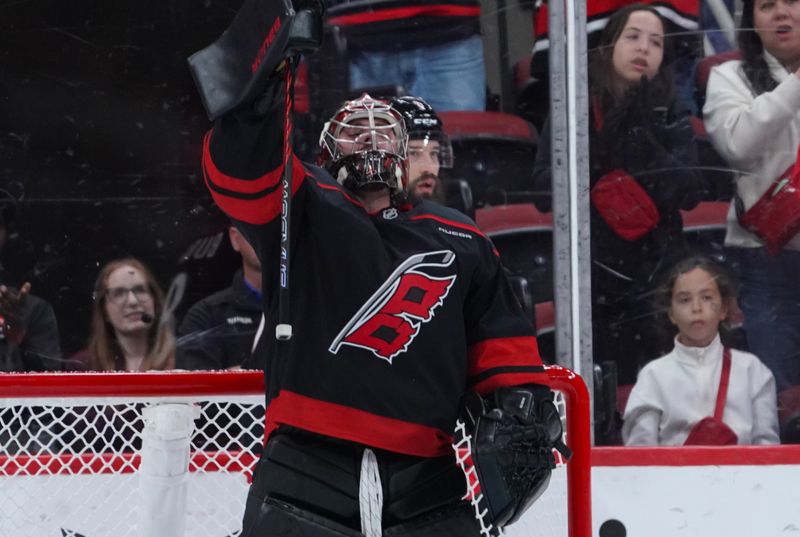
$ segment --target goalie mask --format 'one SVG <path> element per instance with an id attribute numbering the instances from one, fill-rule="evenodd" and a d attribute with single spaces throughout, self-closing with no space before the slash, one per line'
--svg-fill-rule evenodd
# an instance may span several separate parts
<path id="1" fill-rule="evenodd" d="M 403 192 L 407 176 L 406 158 L 407 144 L 407 134 L 402 116 L 385 100 L 374 99 L 366 93 L 357 99 L 346 102 L 326 124 L 320 138 L 321 154 L 319 163 L 328 170 L 337 182 L 352 190 L 377 189 L 388 187 L 391 193 Z"/>

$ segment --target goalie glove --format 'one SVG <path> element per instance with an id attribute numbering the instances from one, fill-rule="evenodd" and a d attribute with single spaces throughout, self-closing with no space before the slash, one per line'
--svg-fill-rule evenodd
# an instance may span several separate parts
<path id="1" fill-rule="evenodd" d="M 295 54 L 311 53 L 321 47 L 325 6 L 323 0 L 245 0 L 230 26 L 214 43 L 195 53 L 188 60 L 191 72 L 209 118 L 213 120 L 241 104 L 253 101 L 264 93 L 274 72 L 285 59 Z"/>
<path id="2" fill-rule="evenodd" d="M 568 459 L 571 451 L 563 444 L 561 419 L 552 399 L 552 392 L 545 387 L 531 385 L 497 389 L 490 404 L 474 391 L 464 397 L 461 418 L 457 421 L 454 444 L 457 460 L 467 479 L 468 496 L 474 507 L 484 537 L 499 535 L 504 527 L 518 520 L 531 504 L 537 500 L 547 487 L 555 463 L 554 448 Z"/>

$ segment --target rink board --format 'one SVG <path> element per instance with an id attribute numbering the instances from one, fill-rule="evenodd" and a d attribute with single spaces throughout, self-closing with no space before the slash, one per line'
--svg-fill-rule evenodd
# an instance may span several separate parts
<path id="1" fill-rule="evenodd" d="M 36 477 L 7 477 L 3 479 L 3 493 L 6 503 L 0 505 L 0 536 L 63 537 L 62 529 L 86 537 L 140 537 L 141 499 L 138 473 L 123 474 L 73 475 L 59 475 Z M 244 474 L 189 474 L 188 507 L 185 536 L 227 537 L 241 530 L 241 523 L 248 486 Z M 555 473 L 547 491 L 516 525 L 508 529 L 506 536 L 521 537 L 537 534 L 534 528 L 545 529 L 547 537 L 566 537 L 565 513 L 566 499 L 566 478 L 564 470 Z M 25 502 L 25 509 L 18 509 L 18 502 Z M 44 497 L 41 490 L 49 491 Z"/>
<path id="2" fill-rule="evenodd" d="M 800 446 L 736 447 L 721 448 L 594 448 L 593 453 L 592 484 L 593 537 L 624 537 L 611 529 L 617 524 L 606 522 L 615 519 L 624 525 L 627 537 L 775 537 L 800 536 Z M 605 531 L 600 533 L 605 522 Z"/>

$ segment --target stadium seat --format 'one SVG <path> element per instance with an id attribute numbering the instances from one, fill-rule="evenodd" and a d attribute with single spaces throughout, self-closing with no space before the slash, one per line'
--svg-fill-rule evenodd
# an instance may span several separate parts
<path id="1" fill-rule="evenodd" d="M 546 302 L 553 299 L 552 244 L 552 213 L 540 213 L 532 203 L 515 204 L 483 207 L 476 210 L 475 220 L 481 230 L 491 238 L 499 252 L 503 263 L 512 275 L 523 276 L 528 280 L 534 303 Z"/>
<path id="2" fill-rule="evenodd" d="M 708 255 L 723 263 L 727 258 L 724 248 L 724 242 L 727 214 L 730 204 L 726 201 L 705 201 L 700 203 L 694 208 L 687 211 L 682 211 L 684 237 L 687 241 L 692 252 L 697 254 Z"/>
<path id="3" fill-rule="evenodd" d="M 695 100 L 698 106 L 698 110 L 702 110 L 705 100 L 706 91 L 709 77 L 712 68 L 728 61 L 740 59 L 742 54 L 737 50 L 732 50 L 704 58 L 697 63 L 695 74 Z"/>
<path id="4" fill-rule="evenodd" d="M 791 444 L 800 444 L 800 385 L 781 391 L 778 395 L 778 412 L 781 436 L 782 443 Z"/>
<path id="5" fill-rule="evenodd" d="M 538 347 L 539 347 L 540 355 L 545 363 L 552 364 L 555 362 L 555 316 L 554 303 L 550 301 L 535 304 L 535 324 Z"/>
<path id="6" fill-rule="evenodd" d="M 534 126 L 518 116 L 499 112 L 481 111 L 449 111 L 440 113 L 445 130 L 452 139 L 455 158 L 454 167 L 449 176 L 465 179 L 471 187 L 477 207 L 531 200 L 535 194 L 532 190 L 533 176 L 538 134 Z"/>

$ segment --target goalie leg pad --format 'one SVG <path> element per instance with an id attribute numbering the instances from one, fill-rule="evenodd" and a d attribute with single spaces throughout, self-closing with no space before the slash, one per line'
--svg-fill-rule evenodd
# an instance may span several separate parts
<path id="1" fill-rule="evenodd" d="M 242 537 L 287 537 L 291 536 L 304 537 L 363 537 L 361 533 L 326 518 L 273 498 L 267 497 L 260 505 L 256 516 L 252 517 L 242 533 Z"/>
<path id="2" fill-rule="evenodd" d="M 291 432 L 277 431 L 271 435 L 256 469 L 252 486 L 249 493 L 245 518 L 258 516 L 261 502 L 266 498 L 274 498 L 351 528 L 360 528 L 359 497 L 359 479 L 360 453 L 354 447 L 329 442 L 313 435 Z"/>

